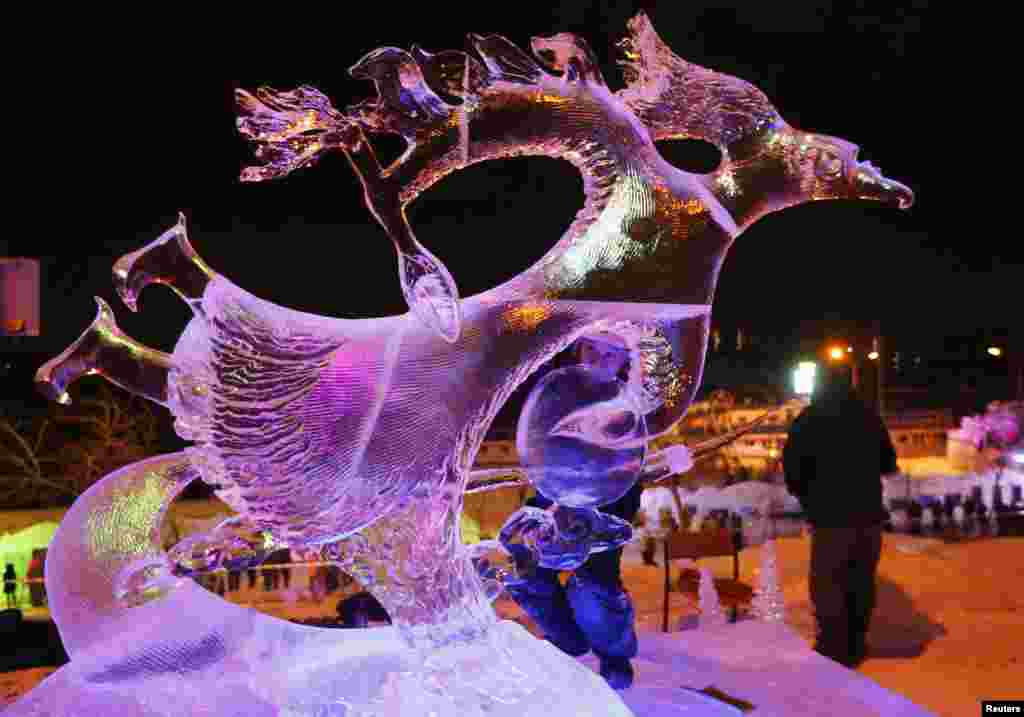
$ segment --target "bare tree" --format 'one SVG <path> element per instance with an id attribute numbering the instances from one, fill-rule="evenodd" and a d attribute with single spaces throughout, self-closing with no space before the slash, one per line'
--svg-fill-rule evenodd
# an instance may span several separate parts
<path id="1" fill-rule="evenodd" d="M 103 476 L 123 466 L 157 453 L 159 448 L 159 423 L 155 414 L 146 402 L 119 389 L 112 389 L 104 383 L 81 383 L 70 407 L 53 405 L 49 414 L 38 420 L 11 421 L 0 418 L 0 504 L 19 507 L 40 506 L 65 503 L 79 495 Z"/>
<path id="2" fill-rule="evenodd" d="M 80 398 L 74 405 L 79 409 L 73 412 L 67 410 L 55 419 L 58 425 L 65 428 L 78 426 L 78 439 L 64 446 L 66 478 L 76 484 L 79 494 L 103 476 L 119 468 L 156 453 L 159 441 L 159 426 L 156 416 L 146 401 L 118 389 L 111 389 L 105 382 L 96 385 L 96 396 L 89 398 Z"/>
<path id="3" fill-rule="evenodd" d="M 46 450 L 45 441 L 53 420 L 46 418 L 36 427 L 27 422 L 14 422 L 0 418 L 0 505 L 15 507 L 39 506 L 67 500 L 77 495 L 73 486 L 57 477 L 61 460 L 56 452 Z"/>

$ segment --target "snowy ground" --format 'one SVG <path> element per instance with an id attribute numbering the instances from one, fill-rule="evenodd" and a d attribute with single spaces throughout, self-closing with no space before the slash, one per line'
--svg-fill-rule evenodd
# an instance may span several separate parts
<path id="1" fill-rule="evenodd" d="M 880 571 L 879 603 L 869 639 L 871 654 L 859 672 L 886 688 L 941 716 L 977 715 L 981 699 L 1020 699 L 1024 694 L 1020 678 L 1024 671 L 1020 647 L 1024 638 L 1024 539 L 1004 538 L 955 543 L 906 535 L 887 534 Z M 664 654 L 676 640 L 681 648 L 704 641 L 697 633 L 685 630 L 666 636 L 651 634 L 660 632 L 663 569 L 642 566 L 635 546 L 626 551 L 625 579 L 637 608 L 642 643 Z M 778 541 L 779 572 L 787 603 L 787 622 L 809 642 L 813 637 L 813 625 L 806 580 L 809 551 L 808 538 L 783 538 Z M 237 600 L 271 614 L 298 618 L 333 615 L 338 593 L 319 605 L 302 598 L 303 577 L 296 572 L 293 578 L 294 591 L 286 601 L 281 595 L 247 590 L 245 577 Z M 47 676 L 50 670 L 0 674 L 0 706 L 11 701 Z M 695 598 L 672 592 L 670 600 L 672 629 L 695 613 Z M 656 681 L 664 666 L 642 654 L 637 663 L 639 683 Z M 741 578 L 753 584 L 758 563 L 758 548 L 750 548 L 741 555 Z M 531 627 L 515 605 L 502 599 L 497 606 L 503 617 L 518 619 Z M 731 574 L 728 559 L 710 559 L 701 562 L 723 577 Z"/>
<path id="2" fill-rule="evenodd" d="M 942 717 L 957 717 L 978 714 L 982 699 L 1021 699 L 1024 695 L 1021 677 L 1024 673 L 1024 573 L 1024 538 L 1003 538 L 956 543 L 905 535 L 887 534 L 879 573 L 879 603 L 869 637 L 870 656 L 858 672 Z M 779 539 L 777 549 L 780 578 L 786 598 L 787 622 L 810 643 L 813 639 L 814 621 L 808 595 L 807 576 L 811 545 L 807 537 Z M 640 566 L 638 558 L 630 556 L 626 579 L 638 609 L 641 631 L 659 631 L 663 569 Z M 752 584 L 758 564 L 758 548 L 751 548 L 741 555 L 741 579 Z M 670 594 L 674 616 L 693 610 L 692 603 L 684 594 Z M 710 559 L 701 562 L 713 567 L 716 575 L 731 575 L 728 559 Z"/>

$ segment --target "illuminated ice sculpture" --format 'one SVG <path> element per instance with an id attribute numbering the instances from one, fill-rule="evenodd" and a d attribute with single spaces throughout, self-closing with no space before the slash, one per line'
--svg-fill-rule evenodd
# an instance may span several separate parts
<path id="1" fill-rule="evenodd" d="M 664 434 L 682 417 L 700 383 L 716 280 L 728 248 L 739 234 L 766 213 L 812 200 L 859 197 L 906 209 L 913 202 L 910 190 L 857 159 L 857 147 L 843 140 L 791 128 L 754 85 L 689 63 L 672 53 L 642 13 L 630 22 L 625 54 L 626 89 L 610 92 L 587 43 L 568 33 L 532 40 L 532 56 L 500 36 L 469 36 L 477 54 L 382 48 L 369 53 L 349 71 L 376 84 L 377 96 L 341 111 L 316 89 L 238 91 L 239 131 L 255 143 L 261 165 L 242 172 L 244 182 L 281 177 L 335 150 L 344 153 L 362 184 L 368 209 L 395 244 L 408 315 L 345 321 L 294 311 L 260 300 L 208 267 L 188 243 L 184 220 L 147 246 L 115 262 L 117 292 L 133 311 L 142 288 L 160 282 L 175 290 L 195 313 L 170 355 L 142 346 L 120 332 L 102 300 L 95 323 L 68 350 L 39 369 L 38 382 L 54 399 L 66 402 L 68 384 L 94 372 L 173 411 L 178 433 L 195 444 L 187 451 L 134 464 L 103 479 L 74 504 L 52 545 L 46 574 L 51 609 L 73 662 L 20 703 L 25 715 L 63 693 L 69 714 L 182 714 L 193 708 L 219 714 L 385 714 L 539 714 L 568 699 L 575 714 L 629 714 L 598 677 L 517 626 L 497 621 L 489 600 L 493 596 L 460 540 L 459 520 L 474 458 L 491 421 L 507 397 L 531 372 L 581 336 L 602 333 L 618 337 L 632 352 L 628 389 L 614 411 L 634 410 L 647 438 Z M 445 266 L 416 240 L 403 208 L 447 174 L 480 161 L 536 154 L 570 161 L 583 175 L 585 203 L 573 223 L 538 263 L 497 288 L 463 299 Z M 317 547 L 379 598 L 408 648 L 397 657 L 370 631 L 319 631 L 277 621 L 219 600 L 180 576 L 189 570 L 256 561 L 272 545 Z M 167 504 L 195 478 L 208 482 L 240 516 L 167 556 L 156 541 Z M 655 141 L 695 137 L 718 146 L 723 158 L 718 170 L 702 176 L 680 171 L 660 157 Z M 380 167 L 367 137 L 382 133 L 399 134 L 408 148 L 390 167 Z M 561 490 L 602 499 L 602 488 L 580 484 L 601 479 L 584 472 L 542 486 L 557 503 Z M 592 412 L 579 421 L 585 442 L 608 433 Z"/>

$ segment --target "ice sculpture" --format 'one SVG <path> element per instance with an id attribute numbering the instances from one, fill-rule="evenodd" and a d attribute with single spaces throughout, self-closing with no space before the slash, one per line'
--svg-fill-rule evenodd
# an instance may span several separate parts
<path id="1" fill-rule="evenodd" d="M 261 165 L 243 171 L 245 182 L 280 178 L 333 150 L 344 153 L 362 184 L 367 208 L 398 249 L 400 280 L 411 314 L 345 321 L 289 310 L 253 296 L 205 264 L 189 244 L 184 220 L 149 245 L 118 260 L 113 271 L 119 295 L 133 311 L 143 287 L 160 282 L 177 292 L 194 313 L 170 355 L 144 347 L 118 331 L 110 308 L 101 301 L 95 322 L 65 353 L 42 366 L 36 378 L 50 397 L 67 402 L 67 385 L 94 372 L 173 411 L 178 433 L 195 444 L 186 453 L 111 475 L 78 502 L 75 521 L 57 547 L 76 556 L 55 559 L 47 584 L 57 622 L 83 672 L 130 682 L 154 671 L 174 676 L 160 688 L 175 696 L 199 690 L 204 670 L 251 669 L 245 690 L 259 715 L 287 702 L 295 713 L 316 709 L 353 710 L 352 686 L 313 663 L 281 669 L 305 645 L 364 640 L 347 634 L 319 636 L 260 623 L 174 577 L 168 557 L 140 539 L 158 527 L 165 502 L 189 479 L 210 482 L 246 525 L 224 526 L 225 554 L 259 552 L 243 535 L 267 534 L 278 545 L 315 548 L 359 579 L 384 604 L 423 677 L 375 687 L 378 697 L 399 684 L 435 700 L 421 710 L 540 714 L 557 690 L 597 696 L 594 715 L 615 712 L 621 704 L 565 665 L 558 667 L 496 621 L 486 586 L 459 537 L 459 517 L 472 463 L 489 424 L 506 398 L 531 372 L 582 335 L 616 335 L 634 356 L 622 411 L 636 417 L 625 436 L 657 438 L 681 419 L 700 383 L 716 280 L 728 249 L 738 235 L 767 212 L 814 200 L 859 197 L 906 209 L 913 202 L 910 190 L 857 159 L 856 145 L 794 129 L 750 83 L 690 64 L 672 54 L 643 13 L 631 21 L 625 46 L 626 89 L 611 93 L 585 40 L 566 33 L 532 40 L 533 56 L 499 36 L 469 36 L 477 54 L 382 48 L 367 54 L 349 72 L 376 83 L 377 96 L 339 111 L 315 88 L 238 92 L 239 130 L 256 144 Z M 405 216 L 405 206 L 447 174 L 480 161 L 537 154 L 570 161 L 584 177 L 584 206 L 540 262 L 495 289 L 463 299 L 445 266 L 418 242 Z M 705 176 L 680 171 L 661 158 L 654 141 L 688 136 L 714 143 L 724 155 L 720 168 Z M 607 465 L 607 486 L 589 476 L 543 482 L 555 502 L 595 504 L 621 491 L 636 474 Z M 408 143 L 405 153 L 387 168 L 379 164 L 368 137 L 396 133 Z M 592 439 L 610 428 L 586 416 L 557 430 L 585 429 Z M 148 682 L 146 709 L 173 711 Z M 276 692 L 258 679 L 259 669 L 275 675 Z M 646 449 L 618 445 L 616 461 Z M 217 545 L 203 544 L 199 556 L 218 560 Z M 520 689 L 526 673 L 544 683 L 532 690 Z M 220 683 L 213 678 L 205 697 L 215 705 Z M 177 565 L 196 556 L 182 549 Z M 266 647 L 274 634 L 287 645 Z"/>
<path id="2" fill-rule="evenodd" d="M 761 547 L 761 562 L 757 585 L 751 606 L 751 611 L 756 618 L 767 621 L 780 621 L 785 619 L 784 595 L 779 584 L 777 557 L 774 539 L 768 539 Z"/>
<path id="3" fill-rule="evenodd" d="M 514 513 L 503 526 L 499 538 L 501 545 L 517 562 L 517 576 L 536 567 L 543 567 L 558 570 L 571 570 L 583 564 L 591 553 L 622 547 L 632 536 L 632 526 L 620 518 L 591 509 L 558 506 L 551 512 L 531 507 L 524 507 Z"/>
<path id="4" fill-rule="evenodd" d="M 722 626 L 728 623 L 728 618 L 723 610 L 713 577 L 709 569 L 705 567 L 699 567 L 699 579 L 698 596 L 700 612 L 700 626 L 713 628 Z"/>

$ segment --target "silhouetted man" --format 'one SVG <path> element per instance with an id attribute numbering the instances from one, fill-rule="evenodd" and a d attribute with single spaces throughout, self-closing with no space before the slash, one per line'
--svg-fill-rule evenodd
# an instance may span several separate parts
<path id="1" fill-rule="evenodd" d="M 812 549 L 810 573 L 810 593 L 817 619 L 817 652 L 851 668 L 861 664 L 866 654 L 866 637 L 875 601 L 875 579 L 881 551 L 883 527 L 886 517 L 882 496 L 881 476 L 898 472 L 895 451 L 882 419 L 853 394 L 844 371 L 828 371 L 811 405 L 800 414 L 791 427 L 782 458 L 788 490 L 798 498 L 812 529 Z"/>
<path id="2" fill-rule="evenodd" d="M 17 578 L 14 565 L 7 562 L 3 575 L 4 587 L 4 592 L 7 604 L 7 608 L 17 608 Z"/>

